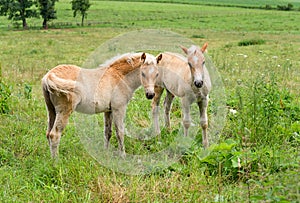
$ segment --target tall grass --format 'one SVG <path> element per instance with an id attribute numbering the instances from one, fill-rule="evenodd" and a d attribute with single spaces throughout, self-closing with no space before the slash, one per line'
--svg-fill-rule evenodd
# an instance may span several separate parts
<path id="1" fill-rule="evenodd" d="M 251 202 L 300 202 L 299 186 L 300 106 L 299 96 L 300 82 L 298 53 L 299 41 L 299 31 L 295 25 L 299 16 L 293 13 L 258 11 L 231 8 L 199 7 L 184 5 L 102 2 L 95 2 L 87 19 L 108 23 L 91 27 L 43 30 L 35 29 L 20 32 L 8 29 L 7 24 L 0 31 L 0 59 L 2 66 L 2 79 L 10 88 L 9 113 L 0 115 L 0 202 Z M 206 154 L 202 151 L 200 130 L 190 148 L 186 149 L 179 160 L 168 167 L 161 167 L 149 174 L 132 176 L 116 172 L 101 165 L 91 157 L 82 144 L 76 130 L 76 114 L 72 116 L 62 138 L 60 148 L 60 160 L 52 161 L 45 133 L 47 120 L 39 79 L 51 68 L 62 63 L 82 64 L 92 51 L 105 41 L 119 34 L 145 27 L 167 29 L 178 32 L 188 38 L 192 37 L 199 46 L 205 41 L 209 42 L 208 54 L 221 74 L 225 86 L 228 114 L 225 126 L 218 142 L 213 143 Z M 142 141 L 126 137 L 126 150 L 130 153 L 151 153 L 160 150 L 172 140 L 177 132 L 181 117 L 180 102 L 175 100 L 172 112 L 178 119 L 173 121 L 171 134 L 164 129 L 161 136 L 148 141 Z M 150 122 L 150 102 L 144 99 L 143 91 L 139 89 L 128 106 L 126 122 L 133 122 L 140 126 L 147 126 Z M 246 39 L 265 39 L 265 44 L 239 47 L 237 43 Z M 68 1 L 57 2 L 62 17 L 67 12 Z M 74 21 L 67 14 L 61 21 Z M 111 142 L 117 146 L 115 136 Z M 99 138 L 103 138 L 103 133 L 99 131 Z M 284 22 L 287 28 L 281 27 Z M 162 8 L 169 8 L 166 12 Z M 102 114 L 99 119 L 101 124 Z"/>

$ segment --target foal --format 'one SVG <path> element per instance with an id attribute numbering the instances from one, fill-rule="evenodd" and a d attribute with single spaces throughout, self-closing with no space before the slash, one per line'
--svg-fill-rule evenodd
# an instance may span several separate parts
<path id="1" fill-rule="evenodd" d="M 208 122 L 207 113 L 207 109 L 209 97 L 209 93 L 211 89 L 211 82 L 209 74 L 205 66 L 205 60 L 204 53 L 207 47 L 205 43 L 201 49 L 196 46 L 192 46 L 189 48 L 181 47 L 183 51 L 187 54 L 187 59 L 179 54 L 171 53 L 162 53 L 162 59 L 159 64 L 159 77 L 156 84 L 155 91 L 155 96 L 152 102 L 152 110 L 155 133 L 160 135 L 160 130 L 158 118 L 159 116 L 159 102 L 164 89 L 167 91 L 166 97 L 164 102 L 165 116 L 164 114 L 166 128 L 170 128 L 170 110 L 174 95 L 181 98 L 183 113 L 184 136 L 188 136 L 188 130 L 191 124 L 190 109 L 191 104 L 196 101 L 198 105 L 200 113 L 200 124 L 202 128 L 202 141 L 204 148 L 207 148 L 209 144 L 207 134 Z"/>
<path id="2" fill-rule="evenodd" d="M 49 144 L 52 157 L 58 156 L 58 148 L 62 133 L 72 112 L 76 111 L 87 114 L 94 114 L 104 112 L 105 124 L 105 146 L 107 149 L 112 133 L 111 127 L 113 121 L 116 128 L 116 134 L 118 141 L 119 149 L 121 156 L 125 157 L 124 136 L 124 119 L 126 111 L 126 107 L 134 92 L 143 82 L 147 98 L 152 99 L 154 95 L 154 85 L 158 75 L 157 64 L 161 58 L 161 54 L 156 58 L 149 54 L 139 53 L 133 54 L 125 54 L 109 63 L 101 66 L 95 69 L 84 69 L 74 65 L 58 65 L 47 73 L 42 80 L 42 89 L 48 112 L 48 128 L 46 134 Z"/>

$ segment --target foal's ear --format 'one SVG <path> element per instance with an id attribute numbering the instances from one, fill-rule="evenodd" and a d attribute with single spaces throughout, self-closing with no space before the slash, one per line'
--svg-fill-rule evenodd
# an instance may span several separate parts
<path id="1" fill-rule="evenodd" d="M 156 58 L 157 64 L 161 61 L 162 57 L 162 53 L 160 53 Z"/>
<path id="2" fill-rule="evenodd" d="M 180 48 L 185 52 L 183 53 L 188 54 L 188 49 L 185 47 L 181 45 L 180 44 Z"/>
<path id="3" fill-rule="evenodd" d="M 202 52 L 206 52 L 205 51 L 208 45 L 207 41 L 202 47 L 201 50 Z"/>
<path id="4" fill-rule="evenodd" d="M 141 56 L 141 61 L 144 63 L 146 59 L 146 54 L 144 52 Z"/>

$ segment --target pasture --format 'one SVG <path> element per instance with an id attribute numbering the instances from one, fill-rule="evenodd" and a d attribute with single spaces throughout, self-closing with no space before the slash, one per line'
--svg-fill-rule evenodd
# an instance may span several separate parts
<path id="1" fill-rule="evenodd" d="M 253 9 L 224 6 L 195 5 L 192 0 L 175 3 L 111 1 L 93 1 L 84 27 L 77 26 L 81 17 L 73 18 L 69 0 L 62 0 L 56 3 L 58 19 L 51 22 L 48 30 L 41 30 L 42 19 L 29 19 L 30 30 L 13 29 L 12 23 L 4 17 L 0 16 L 0 104 L 4 111 L 0 116 L 0 202 L 6 202 L 300 202 L 300 196 L 300 155 L 300 69 L 300 12 Z M 81 66 L 94 50 L 111 38 L 133 31 L 143 29 L 157 29 L 175 32 L 201 46 L 204 42 L 208 42 L 208 54 L 221 76 L 225 90 L 227 114 L 224 129 L 220 132 L 220 139 L 208 149 L 209 153 L 203 156 L 200 130 L 190 148 L 185 151 L 179 161 L 167 167 L 156 168 L 151 174 L 126 175 L 102 166 L 86 151 L 78 135 L 73 116 L 63 134 L 60 147 L 60 158 L 55 163 L 51 158 L 46 136 L 47 116 L 41 88 L 41 79 L 47 71 L 59 64 L 72 64 Z M 143 89 L 138 89 L 128 106 L 126 119 L 142 126 L 148 126 L 150 121 L 151 102 L 145 98 Z M 126 152 L 144 154 L 161 151 L 174 137 L 162 129 L 162 136 L 146 141 L 138 141 L 125 137 Z M 181 117 L 180 103 L 176 100 L 173 105 L 172 114 Z M 249 1 L 236 1 L 237 4 L 260 5 Z M 103 125 L 102 114 L 99 114 L 99 123 Z M 117 147 L 117 141 L 114 135 L 111 140 Z M 176 133 L 176 125 L 172 125 L 172 132 Z M 99 132 L 99 137 L 103 139 L 103 132 Z M 215 107 L 212 99 L 210 108 Z M 182 52 L 178 44 L 178 54 Z M 272 1 L 272 5 L 277 5 L 276 1 Z M 295 0 L 295 7 L 299 6 Z"/>

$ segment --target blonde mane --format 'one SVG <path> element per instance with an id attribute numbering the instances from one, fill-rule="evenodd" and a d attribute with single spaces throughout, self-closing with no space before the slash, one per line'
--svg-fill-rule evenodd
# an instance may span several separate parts
<path id="1" fill-rule="evenodd" d="M 106 63 L 109 71 L 117 72 L 118 74 L 125 75 L 131 72 L 140 67 L 141 63 L 140 59 L 142 54 L 143 53 L 134 53 L 136 54 L 131 53 L 127 53 L 120 56 L 115 57 L 111 59 L 107 62 Z"/>

